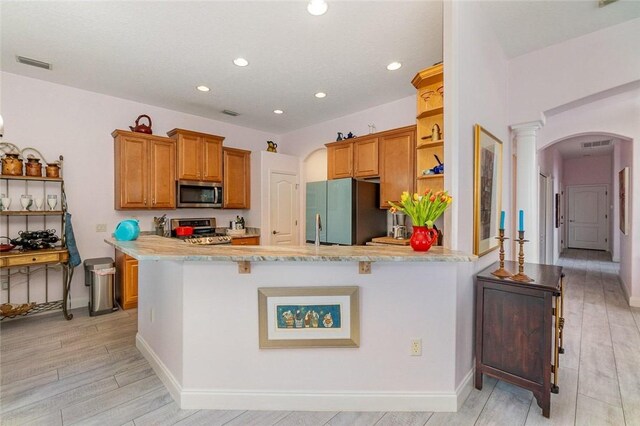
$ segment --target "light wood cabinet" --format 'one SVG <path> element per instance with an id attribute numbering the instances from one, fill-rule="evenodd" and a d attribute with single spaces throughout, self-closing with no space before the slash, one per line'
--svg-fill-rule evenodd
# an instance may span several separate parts
<path id="1" fill-rule="evenodd" d="M 349 140 L 326 144 L 328 160 L 327 164 L 328 168 L 327 171 L 328 179 L 338 179 L 352 177 L 356 178 L 375 177 L 379 176 L 378 137 L 366 136 L 366 137 L 350 139 Z"/>
<path id="2" fill-rule="evenodd" d="M 351 177 L 353 176 L 353 144 L 352 140 L 347 142 L 342 142 L 327 144 L 327 167 L 328 165 L 327 173 L 328 179 L 337 179 Z"/>
<path id="3" fill-rule="evenodd" d="M 364 177 L 375 177 L 379 175 L 379 139 L 376 137 L 365 137 L 363 138 L 357 138 L 353 143 L 354 178 Z"/>
<path id="4" fill-rule="evenodd" d="M 234 237 L 231 242 L 232 245 L 260 245 L 260 237 L 256 236 L 252 237 Z"/>
<path id="5" fill-rule="evenodd" d="M 380 208 L 389 208 L 388 200 L 399 203 L 400 194 L 405 191 L 412 193 L 414 192 L 415 174 L 416 130 L 416 126 L 408 126 L 383 133 L 379 138 L 380 152 Z"/>
<path id="6" fill-rule="evenodd" d="M 119 130 L 115 130 L 112 134 L 114 138 L 115 160 L 115 209 L 175 209 L 175 142 L 167 138 Z"/>
<path id="7" fill-rule="evenodd" d="M 122 251 L 116 250 L 116 257 L 115 261 L 116 269 L 116 299 L 123 310 L 137 308 L 138 296 L 138 261 L 134 258 L 121 252 Z"/>
<path id="8" fill-rule="evenodd" d="M 177 176 L 178 180 L 222 182 L 222 146 L 224 137 L 175 128 L 166 134 L 177 142 Z"/>
<path id="9" fill-rule="evenodd" d="M 233 148 L 223 148 L 223 181 L 224 185 L 223 194 L 223 208 L 236 209 L 250 209 L 250 159 L 251 151 L 244 150 Z"/>
<path id="10" fill-rule="evenodd" d="M 416 158 L 416 191 L 422 193 L 428 188 L 438 191 L 444 189 L 444 174 L 429 174 L 429 170 L 439 164 L 436 157 L 445 164 L 444 151 L 444 99 L 443 64 L 438 64 L 419 72 L 411 82 L 417 90 L 417 135 Z M 438 128 L 441 136 L 438 136 Z"/>

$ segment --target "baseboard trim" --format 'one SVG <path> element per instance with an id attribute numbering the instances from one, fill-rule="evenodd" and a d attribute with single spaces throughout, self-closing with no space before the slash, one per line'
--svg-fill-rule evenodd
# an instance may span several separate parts
<path id="1" fill-rule="evenodd" d="M 421 411 L 452 412 L 457 411 L 458 405 L 457 394 L 408 392 L 317 392 L 273 391 L 199 390 L 183 390 L 181 409 L 252 410 L 321 411 Z"/>
<path id="2" fill-rule="evenodd" d="M 181 402 L 182 388 L 171 372 L 167 368 L 138 332 L 136 335 L 136 347 L 148 361 L 156 374 L 163 383 L 176 403 L 181 406 Z"/>
<path id="3" fill-rule="evenodd" d="M 458 411 L 462 406 L 471 392 L 473 388 L 473 384 L 475 369 L 475 367 L 469 371 L 456 390 L 457 400 L 457 407 L 456 411 Z"/>
<path id="4" fill-rule="evenodd" d="M 279 391 L 228 390 L 224 389 L 212 390 L 183 388 L 154 352 L 141 335 L 136 335 L 136 346 L 147 360 L 181 409 L 255 410 L 320 411 L 420 411 L 455 412 L 463 403 L 471 389 L 470 383 L 473 377 L 473 369 L 465 378 L 455 392 L 333 392 Z"/>

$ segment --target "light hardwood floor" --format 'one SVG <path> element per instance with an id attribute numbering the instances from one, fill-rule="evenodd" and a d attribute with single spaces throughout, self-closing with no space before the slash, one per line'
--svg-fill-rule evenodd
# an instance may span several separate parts
<path id="1" fill-rule="evenodd" d="M 86 309 L 74 310 L 75 318 L 67 323 L 59 313 L 0 322 L 0 424 L 5 425 L 238 425 L 530 425 L 546 424 L 567 425 L 640 425 L 640 309 L 630 309 L 626 303 L 617 278 L 617 265 L 608 261 L 607 255 L 601 252 L 570 250 L 560 259 L 568 278 L 565 308 L 565 354 L 561 356 L 560 393 L 552 396 L 551 420 L 544 419 L 531 393 L 487 377 L 482 392 L 474 389 L 458 413 L 388 413 L 181 410 L 177 407 L 156 375 L 135 347 L 136 310 L 120 312 L 98 317 L 89 317 Z"/>

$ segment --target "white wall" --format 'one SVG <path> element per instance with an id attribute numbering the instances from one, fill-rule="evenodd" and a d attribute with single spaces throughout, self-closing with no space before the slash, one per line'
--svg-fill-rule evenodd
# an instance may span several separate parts
<path id="1" fill-rule="evenodd" d="M 539 149 L 549 146 L 569 136 L 574 136 L 586 134 L 605 134 L 618 139 L 631 141 L 622 146 L 629 146 L 629 150 L 624 152 L 624 157 L 631 169 L 631 173 L 629 193 L 631 197 L 631 231 L 628 237 L 620 237 L 620 261 L 621 275 L 632 304 L 640 306 L 640 225 L 640 196 L 634 195 L 634 188 L 640 187 L 640 173 L 634 172 L 640 169 L 640 148 L 638 144 L 640 140 L 640 88 L 630 91 L 599 99 L 587 104 L 578 106 L 550 117 L 541 131 L 537 142 Z M 618 213 L 616 204 L 614 204 L 614 218 Z M 614 225 L 614 232 L 621 232 Z M 614 166 L 614 174 L 618 171 Z M 623 167 L 621 162 L 618 167 Z"/>
<path id="2" fill-rule="evenodd" d="M 152 217 L 166 213 L 171 217 L 216 216 L 219 226 L 224 226 L 238 214 L 245 216 L 247 226 L 260 227 L 260 159 L 258 151 L 266 149 L 266 140 L 279 141 L 279 136 L 178 112 L 8 73 L 1 73 L 2 100 L 2 113 L 5 124 L 5 140 L 21 147 L 37 147 L 48 160 L 63 154 L 65 159 L 64 176 L 70 211 L 73 216 L 73 224 L 78 247 L 83 259 L 113 255 L 113 250 L 102 241 L 109 233 L 96 233 L 95 226 L 100 223 L 107 224 L 107 231 L 112 232 L 119 221 L 125 218 L 138 217 L 142 230 L 152 230 Z M 111 132 L 115 129 L 127 129 L 141 113 L 152 117 L 154 134 L 164 136 L 168 130 L 177 127 L 225 136 L 224 145 L 252 150 L 251 181 L 251 210 L 193 209 L 181 209 L 169 211 L 114 211 L 114 152 Z M 88 292 L 83 283 L 84 273 L 80 266 L 76 271 L 72 288 L 72 307 L 85 306 L 88 299 Z M 279 144 L 279 150 L 287 152 L 286 144 Z"/>
<path id="3" fill-rule="evenodd" d="M 638 298 L 637 288 L 637 282 L 632 281 L 640 279 L 640 275 L 636 275 L 636 271 L 630 267 L 636 258 L 637 252 L 640 248 L 636 239 L 638 232 L 636 228 L 640 226 L 640 222 L 637 221 L 638 213 L 634 208 L 637 204 L 630 206 L 630 223 L 631 231 L 626 235 L 620 231 L 618 191 L 619 187 L 618 172 L 625 167 L 630 167 L 630 186 L 627 192 L 631 198 L 630 202 L 640 197 L 633 193 L 634 189 L 640 187 L 638 172 L 638 164 L 636 161 L 635 174 L 633 164 L 634 158 L 633 154 L 640 150 L 638 146 L 638 139 L 633 142 L 619 142 L 614 147 L 614 166 L 612 172 L 614 201 L 615 211 L 614 215 L 613 234 L 616 239 L 615 244 L 619 244 L 620 277 L 628 297 Z"/>
<path id="4" fill-rule="evenodd" d="M 280 137 L 282 144 L 287 146 L 287 153 L 298 156 L 304 159 L 313 151 L 324 146 L 324 144 L 336 141 L 337 132 L 343 132 L 346 136 L 347 132 L 352 132 L 357 136 L 362 136 L 369 133 L 368 124 L 375 124 L 377 132 L 388 130 L 410 125 L 416 125 L 416 99 L 413 95 L 408 97 L 332 120 L 323 122 L 285 134 Z M 410 80 L 406 84 L 410 86 Z"/>
<path id="5" fill-rule="evenodd" d="M 452 164 L 445 174 L 445 186 L 454 197 L 453 210 L 449 219 L 456 231 L 451 242 L 453 248 L 467 252 L 473 252 L 473 206 L 474 124 L 480 124 L 503 141 L 503 189 L 502 208 L 508 211 L 511 204 L 511 144 L 509 139 L 507 97 L 507 59 L 486 18 L 483 10 L 476 2 L 444 2 L 444 53 L 446 98 L 445 105 L 445 156 L 447 164 Z M 471 274 L 459 282 L 457 298 L 458 303 L 456 365 L 456 384 L 460 384 L 466 375 L 473 367 L 473 314 L 474 310 L 473 281 Z M 494 251 L 481 258 L 474 265 L 476 271 L 483 269 L 498 259 L 498 252 Z M 506 228 L 511 228 L 508 222 Z"/>
<path id="6" fill-rule="evenodd" d="M 539 152 L 539 156 L 540 172 L 552 180 L 553 183 L 551 196 L 553 213 L 547 222 L 547 234 L 548 236 L 547 247 L 551 247 L 552 259 L 553 264 L 557 263 L 563 248 L 563 209 L 565 204 L 563 190 L 564 186 L 563 177 L 563 163 L 560 152 L 558 150 L 556 144 Z M 561 194 L 560 210 L 561 218 L 559 227 L 555 228 L 555 194 Z"/>
<path id="7" fill-rule="evenodd" d="M 640 73 L 640 18 L 639 18 L 535 51 L 512 59 L 509 63 L 509 121 L 513 124 L 527 122 L 539 119 L 541 113 L 573 102 L 580 102 L 586 98 L 623 85 L 638 81 Z"/>

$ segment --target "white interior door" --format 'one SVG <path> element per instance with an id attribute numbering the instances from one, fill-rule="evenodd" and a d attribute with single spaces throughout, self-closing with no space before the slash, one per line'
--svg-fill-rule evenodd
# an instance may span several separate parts
<path id="1" fill-rule="evenodd" d="M 298 176 L 286 173 L 272 172 L 270 175 L 270 223 L 271 227 L 270 234 L 270 245 L 298 245 L 298 238 L 299 221 L 298 214 Z"/>
<path id="2" fill-rule="evenodd" d="M 546 263 L 546 227 L 547 205 L 547 178 L 541 174 L 539 176 L 539 262 L 542 264 Z"/>
<path id="3" fill-rule="evenodd" d="M 607 194 L 607 189 L 606 185 L 596 185 L 592 186 L 568 186 L 568 215 L 569 219 L 568 228 L 568 248 L 576 248 L 606 250 L 608 245 L 607 241 L 608 237 Z"/>

